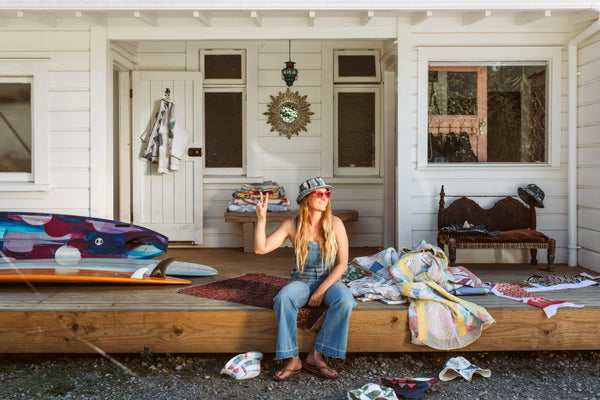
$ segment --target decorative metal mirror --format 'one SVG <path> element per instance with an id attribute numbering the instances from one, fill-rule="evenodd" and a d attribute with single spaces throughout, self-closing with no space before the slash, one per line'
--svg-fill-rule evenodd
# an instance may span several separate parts
<path id="1" fill-rule="evenodd" d="M 271 124 L 271 131 L 278 131 L 280 135 L 285 135 L 289 140 L 294 135 L 298 135 L 300 130 L 307 131 L 306 127 L 310 120 L 310 115 L 315 114 L 309 110 L 310 106 L 306 101 L 306 96 L 300 96 L 298 92 L 292 92 L 288 87 L 286 92 L 279 92 L 277 97 L 271 96 L 271 101 L 268 106 L 268 111 L 264 113 L 268 118 L 268 123 Z"/>

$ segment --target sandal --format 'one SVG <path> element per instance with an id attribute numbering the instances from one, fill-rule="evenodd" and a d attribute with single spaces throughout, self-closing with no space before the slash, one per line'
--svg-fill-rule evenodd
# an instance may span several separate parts
<path id="1" fill-rule="evenodd" d="M 301 368 L 295 369 L 290 369 L 286 368 L 278 370 L 273 376 L 272 376 L 274 380 L 282 382 L 288 380 L 292 377 L 300 373 L 302 369 L 302 366 Z M 286 377 L 282 378 L 279 376 L 277 376 L 278 371 L 279 372 L 283 373 L 281 374 L 289 373 Z"/>
<path id="2" fill-rule="evenodd" d="M 302 368 L 320 377 L 328 379 L 337 379 L 338 375 L 336 371 L 331 368 L 326 364 L 325 365 L 321 367 L 314 365 L 311 364 L 307 362 L 304 362 Z M 325 372 L 322 371 L 326 370 L 330 372 L 333 371 L 334 374 L 329 374 Z"/>

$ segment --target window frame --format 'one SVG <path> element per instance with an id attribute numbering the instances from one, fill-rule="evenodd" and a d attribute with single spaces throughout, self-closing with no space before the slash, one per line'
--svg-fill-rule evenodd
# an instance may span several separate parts
<path id="1" fill-rule="evenodd" d="M 0 82 L 5 78 L 28 78 L 31 82 L 31 115 L 32 139 L 31 172 L 0 172 L 0 191 L 48 191 L 50 183 L 49 176 L 48 119 L 48 69 L 49 59 L 0 59 Z"/>
<path id="2" fill-rule="evenodd" d="M 203 85 L 246 85 L 246 49 L 199 49 L 199 62 L 200 70 L 203 74 Z M 205 55 L 241 55 L 241 79 L 224 79 L 206 78 L 205 71 Z"/>
<path id="3" fill-rule="evenodd" d="M 206 130 L 205 93 L 209 92 L 212 93 L 228 93 L 237 92 L 241 93 L 242 98 L 242 102 L 241 106 L 242 110 L 242 167 L 220 167 L 218 168 L 206 167 L 206 157 L 202 157 L 203 168 L 206 173 L 210 175 L 245 175 L 247 154 L 246 153 L 246 144 L 247 140 L 246 135 L 246 110 L 247 106 L 246 87 L 203 87 L 202 102 L 203 128 L 202 126 L 203 143 L 207 144 L 206 137 Z"/>
<path id="4" fill-rule="evenodd" d="M 333 87 L 334 101 L 334 113 L 333 117 L 334 123 L 334 176 L 379 176 L 381 169 L 381 131 L 382 117 L 381 94 L 381 89 L 379 85 L 341 85 Z M 375 167 L 339 167 L 338 144 L 338 108 L 339 104 L 338 97 L 338 93 L 375 93 Z"/>
<path id="5" fill-rule="evenodd" d="M 356 84 L 365 83 L 375 83 L 377 84 L 381 83 L 381 73 L 380 52 L 376 49 L 354 49 L 350 50 L 340 49 L 336 49 L 334 52 L 334 83 L 352 83 Z M 372 55 L 375 60 L 375 77 L 361 76 L 357 76 L 343 77 L 339 76 L 339 56 L 359 56 L 362 55 Z"/>
<path id="6" fill-rule="evenodd" d="M 561 126 L 560 122 L 561 114 L 561 47 L 418 47 L 418 103 L 417 110 L 418 114 L 417 131 L 417 169 L 449 168 L 453 169 L 460 168 L 471 169 L 475 168 L 522 167 L 561 167 Z M 547 74 L 546 111 L 547 116 L 546 141 L 546 162 L 536 163 L 429 163 L 427 158 L 428 138 L 428 75 L 430 63 L 461 62 L 467 65 L 477 65 L 477 63 L 506 62 L 510 61 L 527 62 L 547 62 Z"/>

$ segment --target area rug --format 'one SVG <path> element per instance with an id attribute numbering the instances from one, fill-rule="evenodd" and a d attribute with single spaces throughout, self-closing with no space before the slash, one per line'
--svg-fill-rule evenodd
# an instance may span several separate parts
<path id="1" fill-rule="evenodd" d="M 281 288 L 289 282 L 289 278 L 283 278 L 260 273 L 252 273 L 203 285 L 181 289 L 177 292 L 184 294 L 248 305 L 270 309 L 273 309 L 273 300 Z M 326 306 L 314 307 L 304 306 L 299 311 L 297 321 L 298 326 L 303 328 L 310 329 L 318 322 L 327 309 Z"/>

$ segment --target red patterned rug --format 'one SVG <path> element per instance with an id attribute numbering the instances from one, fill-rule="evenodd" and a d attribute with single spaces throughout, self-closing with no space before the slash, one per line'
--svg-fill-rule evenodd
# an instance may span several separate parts
<path id="1" fill-rule="evenodd" d="M 289 282 L 289 278 L 284 278 L 268 275 L 261 273 L 252 273 L 203 285 L 181 289 L 177 292 L 184 294 L 242 304 L 271 309 L 273 309 L 273 300 L 281 288 Z M 299 311 L 297 322 L 299 327 L 310 329 L 316 324 L 327 309 L 325 306 L 315 307 L 304 306 Z"/>

